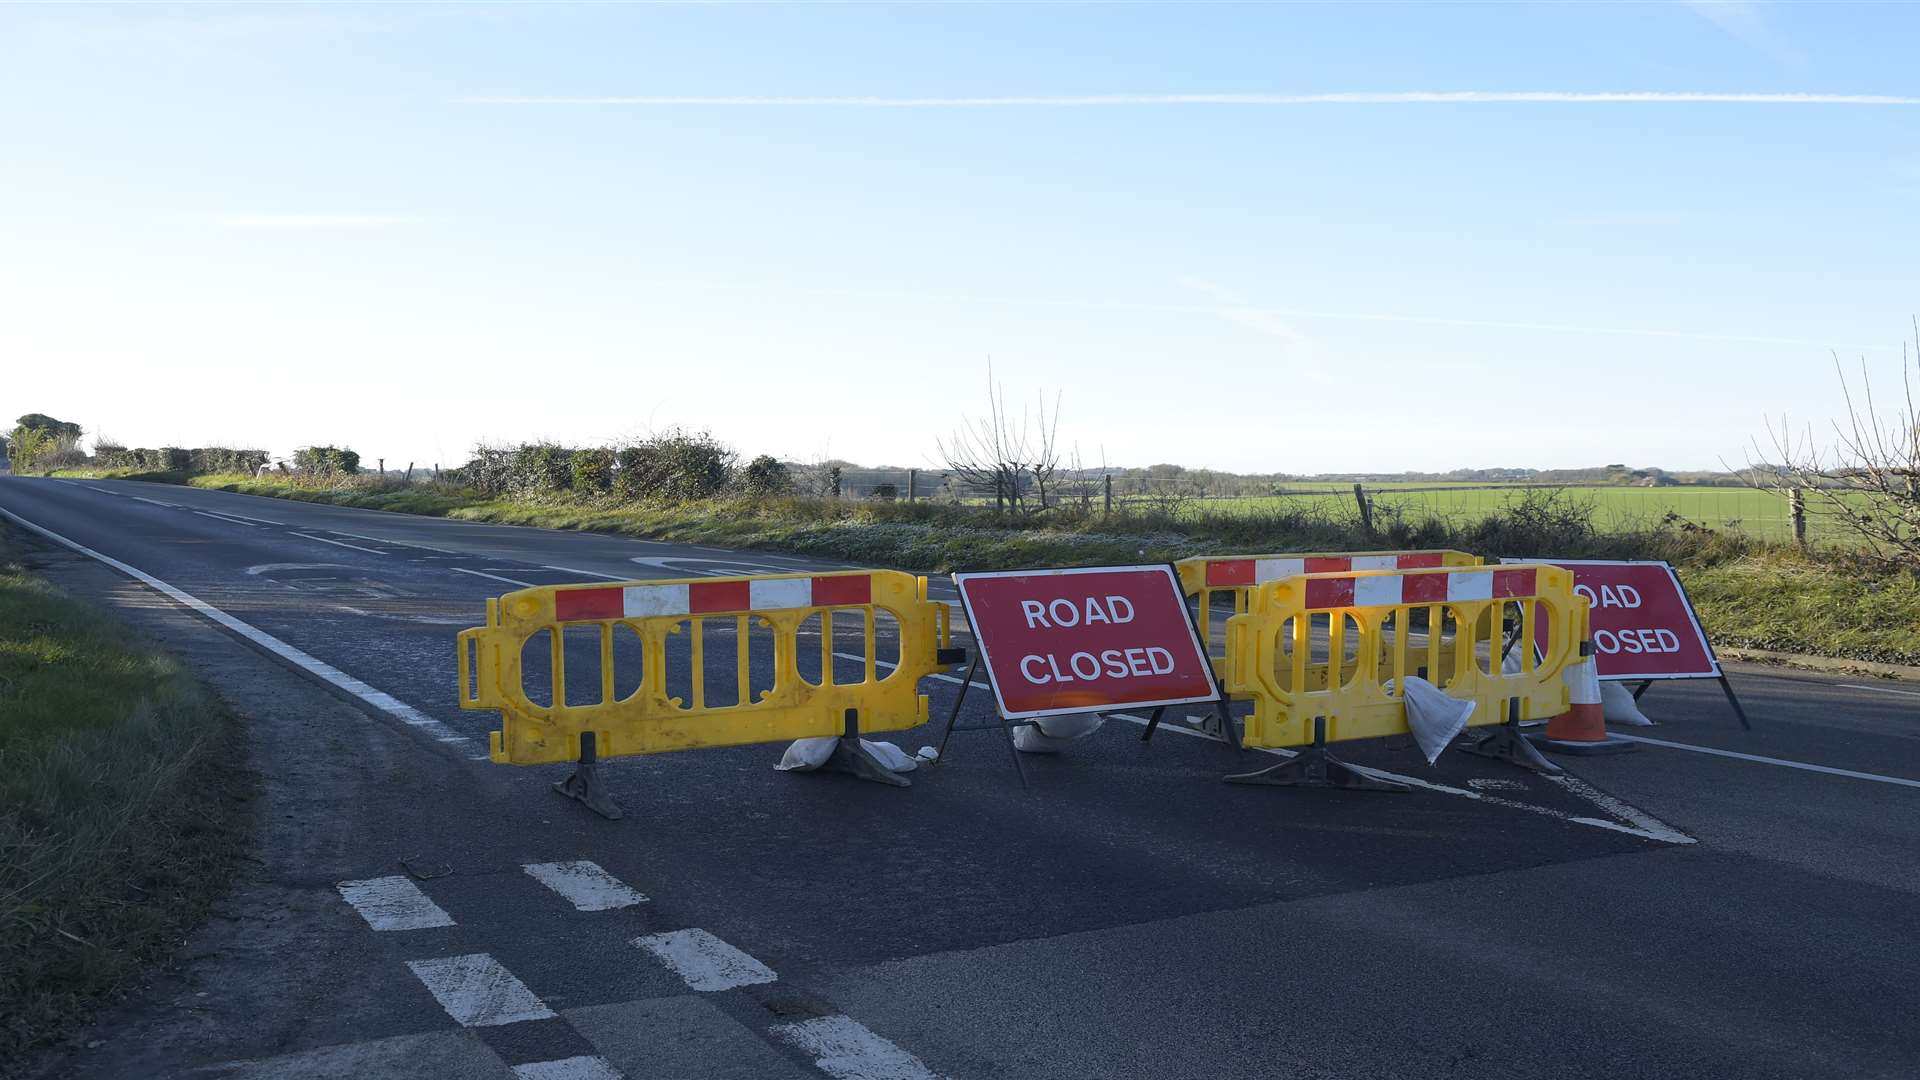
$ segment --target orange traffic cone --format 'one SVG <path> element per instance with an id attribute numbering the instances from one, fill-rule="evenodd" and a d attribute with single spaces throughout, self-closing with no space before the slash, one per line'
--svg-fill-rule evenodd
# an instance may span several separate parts
<path id="1" fill-rule="evenodd" d="M 1528 738 L 1539 748 L 1554 753 L 1581 754 L 1619 753 L 1636 749 L 1636 743 L 1609 735 L 1605 730 L 1599 683 L 1592 642 L 1581 642 L 1581 661 L 1564 672 L 1563 677 L 1569 688 L 1569 711 L 1550 719 L 1544 734 L 1529 734 Z"/>

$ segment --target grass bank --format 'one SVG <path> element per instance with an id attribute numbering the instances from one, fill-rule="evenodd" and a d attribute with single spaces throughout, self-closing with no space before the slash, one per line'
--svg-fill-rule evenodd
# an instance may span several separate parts
<path id="1" fill-rule="evenodd" d="M 206 914 L 242 854 L 251 826 L 251 777 L 245 772 L 242 724 L 172 656 L 30 573 L 17 534 L 0 525 L 0 854 L 0 1077 L 21 1069 L 134 982 L 145 966 L 166 956 Z"/>
<path id="2" fill-rule="evenodd" d="M 1103 515 L 1068 509 L 1042 522 L 1014 525 L 984 508 L 946 504 L 812 499 L 727 500 L 675 505 L 637 504 L 574 496 L 488 499 L 447 484 L 301 483 L 282 477 L 202 476 L 187 480 L 195 486 L 267 496 L 487 522 L 604 532 L 654 539 L 788 552 L 923 572 L 1182 558 L 1194 554 L 1319 550 L 1457 548 L 1490 557 L 1548 555 L 1564 558 L 1644 558 L 1669 560 L 1679 568 L 1713 640 L 1718 644 L 1920 666 L 1920 578 L 1912 572 L 1837 553 L 1814 556 L 1731 532 L 1676 521 L 1624 532 L 1595 528 L 1591 505 L 1547 492 L 1520 493 L 1476 521 L 1387 523 L 1370 535 L 1354 519 L 1307 506 L 1217 513 L 1186 506 L 1175 512 Z"/>

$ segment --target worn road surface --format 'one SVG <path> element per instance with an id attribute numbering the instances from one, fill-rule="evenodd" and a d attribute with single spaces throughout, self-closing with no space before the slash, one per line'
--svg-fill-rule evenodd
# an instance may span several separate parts
<path id="1" fill-rule="evenodd" d="M 1912 685 L 1730 665 L 1756 730 L 1742 732 L 1712 684 L 1661 683 L 1642 703 L 1659 724 L 1635 754 L 1570 760 L 1560 782 L 1451 750 L 1430 768 L 1405 739 L 1348 745 L 1344 757 L 1418 781 L 1406 795 L 1236 787 L 1218 777 L 1264 763 L 1175 722 L 1149 744 L 1123 719 L 1056 758 L 1030 758 L 1023 791 L 997 735 L 963 735 L 906 790 L 772 768 L 783 748 L 759 746 L 617 760 L 601 767 L 627 817 L 608 822 L 547 790 L 566 767 L 515 769 L 483 760 L 492 718 L 456 708 L 454 632 L 482 621 L 485 598 L 533 584 L 841 568 L 801 558 L 385 514 L 157 485 L 0 477 L 0 525 L 34 537 L 37 565 L 66 588 L 109 605 L 186 656 L 253 722 L 253 762 L 264 778 L 257 857 L 220 913 L 136 999 L 83 1032 L 50 1076 L 678 1078 L 1505 1077 L 1920 1077 L 1920 693 Z M 960 690 L 949 676 L 922 683 L 939 718 Z M 931 727 L 884 736 L 910 751 L 938 739 Z M 984 687 L 967 695 L 964 720 L 990 718 Z M 288 652 L 339 673 L 332 684 L 295 665 Z"/>

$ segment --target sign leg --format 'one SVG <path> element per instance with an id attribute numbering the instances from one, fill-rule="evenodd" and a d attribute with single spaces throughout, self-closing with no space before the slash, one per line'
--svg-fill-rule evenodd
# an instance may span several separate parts
<path id="1" fill-rule="evenodd" d="M 1160 723 L 1165 710 L 1165 706 L 1155 707 L 1141 736 L 1141 742 L 1149 741 Z"/>
<path id="2" fill-rule="evenodd" d="M 1643 680 L 1639 684 L 1632 692 L 1632 696 L 1636 702 L 1649 690 L 1653 683 L 1653 680 Z"/>
<path id="3" fill-rule="evenodd" d="M 944 760 L 948 743 L 955 729 L 955 724 L 980 662 L 977 651 L 966 671 L 959 693 L 948 716 L 943 736 L 939 746 L 936 761 Z"/>
<path id="4" fill-rule="evenodd" d="M 1030 790 L 1019 751 L 1013 737 L 1014 723 L 1002 718 L 1001 729 L 1004 734 L 1017 776 L 1024 790 Z"/>

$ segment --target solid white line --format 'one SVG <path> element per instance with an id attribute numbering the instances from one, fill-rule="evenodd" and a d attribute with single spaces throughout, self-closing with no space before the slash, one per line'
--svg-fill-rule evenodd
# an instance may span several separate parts
<path id="1" fill-rule="evenodd" d="M 558 1060 L 524 1063 L 511 1066 L 515 1080 L 623 1080 L 623 1075 L 604 1059 L 599 1057 L 582 1055 Z"/>
<path id="2" fill-rule="evenodd" d="M 0 514 L 9 520 L 63 546 L 101 562 L 151 587 L 179 603 L 315 676 L 412 726 L 441 737 L 457 734 L 452 729 L 383 691 L 378 690 L 308 654 L 149 574 L 0 508 Z"/>
<path id="3" fill-rule="evenodd" d="M 339 541 L 294 531 L 289 533 L 290 535 L 335 545 L 341 547 L 379 555 L 386 555 L 386 552 L 350 544 Z"/>
<path id="4" fill-rule="evenodd" d="M 1902 786 L 1920 788 L 1920 780 L 1888 776 L 1700 746 L 1615 732 L 1617 738 L 1693 752 L 1825 774 Z"/>
<path id="5" fill-rule="evenodd" d="M 526 587 L 535 587 L 533 583 L 474 570 L 454 567 L 448 567 L 453 571 Z"/>
<path id="6" fill-rule="evenodd" d="M 693 991 L 718 992 L 741 986 L 774 982 L 778 976 L 762 963 L 703 929 L 694 928 L 633 938 L 633 944 L 649 952 L 677 974 Z"/>
<path id="7" fill-rule="evenodd" d="M 519 980 L 489 954 L 477 953 L 429 960 L 408 961 L 407 965 L 453 1019 L 465 1027 L 494 1026 L 524 1021 L 550 1019 L 556 1015 Z"/>
<path id="8" fill-rule="evenodd" d="M 921 1060 L 847 1016 L 833 1015 L 770 1028 L 770 1033 L 813 1057 L 815 1066 L 836 1080 L 939 1080 Z"/>
<path id="9" fill-rule="evenodd" d="M 578 910 L 585 912 L 618 909 L 646 902 L 647 897 L 623 883 L 593 861 L 575 861 L 524 865 L 522 870 L 567 900 Z"/>
<path id="10" fill-rule="evenodd" d="M 391 876 L 374 879 L 341 882 L 335 887 L 375 931 L 407 930 L 453 926 L 455 921 L 430 899 L 406 876 Z"/>
<path id="11" fill-rule="evenodd" d="M 1844 688 L 1869 691 L 1915 697 L 1920 697 L 1920 692 L 1884 687 L 1854 684 L 1837 684 Z"/>
<path id="12" fill-rule="evenodd" d="M 635 580 L 630 577 L 612 575 L 566 567 L 551 565 L 546 565 L 545 569 L 616 581 L 622 581 Z"/>
<path id="13" fill-rule="evenodd" d="M 191 513 L 233 524 L 238 524 L 244 527 L 256 528 L 261 526 L 250 522 L 240 520 L 215 513 L 195 510 Z"/>

